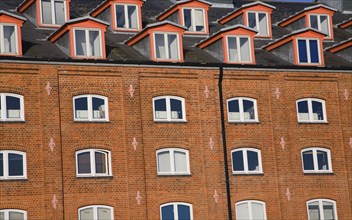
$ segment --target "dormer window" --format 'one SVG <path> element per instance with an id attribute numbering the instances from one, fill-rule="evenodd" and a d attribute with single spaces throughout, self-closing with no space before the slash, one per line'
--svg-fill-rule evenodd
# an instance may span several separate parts
<path id="1" fill-rule="evenodd" d="M 251 56 L 250 41 L 249 37 L 245 36 L 227 36 L 228 57 L 229 62 L 238 63 L 247 62 L 251 62 Z"/>
<path id="2" fill-rule="evenodd" d="M 329 16 L 327 15 L 323 15 L 316 14 L 312 15 L 309 15 L 309 21 L 310 27 L 316 29 L 320 31 L 328 36 L 330 36 L 329 29 L 330 31 L 329 24 Z"/>
<path id="3" fill-rule="evenodd" d="M 183 8 L 183 18 L 184 26 L 186 26 L 187 27 L 189 32 L 204 32 L 206 31 L 205 26 L 205 22 L 204 9 L 198 8 Z"/>
<path id="4" fill-rule="evenodd" d="M 155 50 L 154 55 L 155 53 L 155 59 L 158 60 L 180 60 L 179 41 L 179 35 L 176 33 L 154 33 Z"/>
<path id="5" fill-rule="evenodd" d="M 17 42 L 18 44 L 17 31 L 17 25 L 13 24 L 6 24 L 0 23 L 0 53 L 3 54 L 18 54 L 18 49 Z"/>
<path id="6" fill-rule="evenodd" d="M 41 0 L 41 5 L 40 3 L 41 9 L 41 23 L 44 25 L 61 25 L 65 23 L 67 19 L 66 16 L 66 8 L 67 8 L 65 0 Z"/>
<path id="7" fill-rule="evenodd" d="M 299 64 L 321 64 L 320 57 L 319 39 L 297 39 L 297 43 L 298 57 Z"/>
<path id="8" fill-rule="evenodd" d="M 115 4 L 116 25 L 116 28 L 119 29 L 131 29 L 138 30 L 139 28 L 138 6 L 137 5 L 123 4 Z"/>
<path id="9" fill-rule="evenodd" d="M 257 36 L 267 36 L 269 35 L 268 24 L 268 17 L 266 12 L 247 12 L 248 26 L 249 27 L 254 29 L 258 31 Z"/>
<path id="10" fill-rule="evenodd" d="M 102 50 L 101 31 L 98 29 L 80 29 L 76 28 L 74 29 L 75 55 L 77 57 L 94 57 L 101 58 L 102 56 Z"/>

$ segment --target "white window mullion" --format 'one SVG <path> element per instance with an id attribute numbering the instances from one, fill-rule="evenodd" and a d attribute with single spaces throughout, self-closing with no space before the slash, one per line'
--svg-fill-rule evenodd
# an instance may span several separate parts
<path id="1" fill-rule="evenodd" d="M 170 59 L 169 52 L 169 47 L 168 36 L 167 38 L 168 34 L 164 34 L 165 49 L 165 55 L 166 59 Z"/>
<path id="2" fill-rule="evenodd" d="M 3 94 L 0 95 L 1 105 L 2 105 L 1 108 L 1 113 L 0 118 L 1 120 L 5 120 L 6 116 L 5 111 L 6 113 L 6 106 L 5 97 L 4 99 L 5 95 Z"/>
<path id="3" fill-rule="evenodd" d="M 178 205 L 176 204 L 172 205 L 174 206 L 174 218 L 175 220 L 179 220 L 178 215 Z"/>
<path id="4" fill-rule="evenodd" d="M 91 49 L 89 43 L 89 30 L 85 30 L 85 40 L 86 46 L 85 44 L 86 48 L 87 56 L 90 57 L 91 55 Z"/>
<path id="5" fill-rule="evenodd" d="M 89 121 L 93 120 L 93 118 L 92 113 L 93 115 L 92 106 L 92 96 L 90 95 L 88 96 L 87 97 L 87 109 L 88 107 L 87 111 L 88 115 L 88 120 L 91 120 Z"/>
<path id="6" fill-rule="evenodd" d="M 248 163 L 247 154 L 247 150 L 243 150 L 242 153 L 243 151 L 243 156 L 244 170 L 247 174 L 248 172 Z"/>
<path id="7" fill-rule="evenodd" d="M 171 162 L 170 166 L 171 172 L 173 174 L 175 174 L 175 168 L 174 164 L 175 166 L 174 155 L 174 150 L 170 150 L 170 155 L 169 153 L 170 157 L 170 164 Z"/>
<path id="8" fill-rule="evenodd" d="M 311 62 L 311 57 L 310 48 L 310 44 L 309 39 L 306 39 L 307 55 L 309 65 Z"/>
<path id="9" fill-rule="evenodd" d="M 129 28 L 128 12 L 128 6 L 126 5 L 124 5 L 124 10 L 125 24 L 125 28 Z"/>
<path id="10" fill-rule="evenodd" d="M 238 37 L 240 36 L 236 37 L 236 42 L 238 54 L 238 59 L 240 63 L 242 60 L 241 50 L 240 43 L 240 37 Z"/>
<path id="11" fill-rule="evenodd" d="M 0 39 L 1 49 L 0 53 L 4 53 L 4 37 L 5 39 L 4 35 L 3 26 L 4 25 L 0 24 Z"/>
<path id="12" fill-rule="evenodd" d="M 51 8 L 52 14 L 51 12 L 52 17 L 52 21 L 54 25 L 56 24 L 55 13 L 56 13 L 55 8 L 55 2 L 54 1 L 56 0 L 51 0 Z"/>
<path id="13" fill-rule="evenodd" d="M 240 121 L 242 121 L 243 123 L 244 119 L 244 114 L 243 103 L 243 99 L 241 98 L 239 99 L 238 100 L 239 105 L 240 117 Z"/>
<path id="14" fill-rule="evenodd" d="M 95 160 L 95 152 L 94 150 L 90 150 L 90 155 L 91 169 L 92 175 L 94 176 L 96 175 Z"/>
<path id="15" fill-rule="evenodd" d="M 321 200 L 319 200 L 319 213 L 321 217 L 321 220 L 325 220 L 323 209 L 323 203 L 322 205 L 323 201 Z"/>
<path id="16" fill-rule="evenodd" d="M 94 207 L 93 208 L 93 213 L 94 219 L 98 219 L 98 210 L 97 212 L 98 207 L 96 206 Z"/>
<path id="17" fill-rule="evenodd" d="M 249 216 L 248 214 L 249 218 L 249 219 L 253 219 L 252 210 L 252 202 L 248 202 L 248 208 Z"/>
<path id="18" fill-rule="evenodd" d="M 319 170 L 318 167 L 317 154 L 317 150 L 315 149 L 314 148 L 312 154 L 313 152 L 313 158 L 314 170 L 315 172 Z"/>
<path id="19" fill-rule="evenodd" d="M 3 154 L 3 161 L 4 175 L 5 179 L 7 179 L 9 175 L 8 174 L 9 167 L 8 166 L 8 151 L 4 151 Z"/>
<path id="20" fill-rule="evenodd" d="M 168 97 L 165 98 L 166 104 L 167 118 L 168 121 L 172 120 L 171 119 L 171 109 L 170 98 Z"/>
<path id="21" fill-rule="evenodd" d="M 195 15 L 195 9 L 193 9 L 195 8 L 191 9 L 191 18 L 192 20 L 191 21 L 193 29 L 192 31 L 195 32 L 196 30 L 196 25 L 195 18 L 196 20 Z"/>
<path id="22" fill-rule="evenodd" d="M 309 121 L 313 121 L 313 114 L 312 107 L 312 103 L 311 99 L 309 99 L 307 100 L 308 108 Z"/>
<path id="23" fill-rule="evenodd" d="M 259 18 L 259 12 L 257 12 L 255 13 L 256 17 L 256 25 L 259 36 L 260 34 Z"/>

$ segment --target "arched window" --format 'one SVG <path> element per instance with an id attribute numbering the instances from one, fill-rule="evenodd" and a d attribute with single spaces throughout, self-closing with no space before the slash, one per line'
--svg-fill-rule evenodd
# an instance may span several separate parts
<path id="1" fill-rule="evenodd" d="M 1 209 L 0 212 L 0 220 L 27 220 L 27 211 L 15 209 Z"/>
<path id="2" fill-rule="evenodd" d="M 185 104 L 185 99 L 180 97 L 172 96 L 161 96 L 153 98 L 153 103 L 154 121 L 167 121 L 171 122 L 178 121 L 186 121 Z"/>
<path id="3" fill-rule="evenodd" d="M 254 200 L 245 200 L 247 201 L 243 201 L 236 203 L 236 219 L 256 220 L 258 219 L 265 220 L 266 220 L 266 210 L 265 203 L 260 201 Z"/>
<path id="4" fill-rule="evenodd" d="M 102 205 L 91 205 L 93 206 L 88 206 L 82 207 L 78 210 L 79 220 L 113 220 L 114 218 L 114 212 L 113 207 Z"/>
<path id="5" fill-rule="evenodd" d="M 228 99 L 227 101 L 228 113 L 228 121 L 231 122 L 258 122 L 257 102 L 255 99 L 242 97 L 238 97 L 236 98 Z"/>
<path id="6" fill-rule="evenodd" d="M 189 152 L 186 150 L 178 148 L 163 148 L 165 149 L 161 149 L 156 152 L 157 158 L 157 167 L 158 175 L 186 175 L 190 174 Z"/>
<path id="7" fill-rule="evenodd" d="M 164 204 L 160 206 L 160 216 L 161 220 L 168 220 L 172 219 L 177 220 L 192 220 L 193 218 L 193 209 L 192 204 L 180 202 L 174 202 L 170 203 Z"/>
<path id="8" fill-rule="evenodd" d="M 96 95 L 81 95 L 73 97 L 74 115 L 74 120 L 77 121 L 108 121 L 109 119 L 108 108 L 108 98 L 104 96 Z"/>
<path id="9" fill-rule="evenodd" d="M 308 218 L 308 220 L 337 220 L 336 202 L 332 200 L 326 199 L 315 199 L 307 202 Z"/>
<path id="10" fill-rule="evenodd" d="M 24 103 L 23 96 L 21 95 L 9 93 L 0 93 L 0 121 L 24 121 Z"/>
<path id="11" fill-rule="evenodd" d="M 298 122 L 311 122 L 316 123 L 323 122 L 327 122 L 327 119 L 325 105 L 325 101 L 320 99 L 310 98 L 306 98 L 304 99 L 300 99 L 296 101 L 297 106 Z"/>
<path id="12" fill-rule="evenodd" d="M 1 151 L 0 152 L 0 180 L 7 179 L 25 179 L 26 177 L 26 153 L 24 152 L 8 150 L 3 150 Z"/>
<path id="13" fill-rule="evenodd" d="M 301 151 L 302 153 L 302 158 L 303 172 L 306 173 L 317 173 L 332 172 L 331 156 L 330 151 L 329 149 L 319 148 L 306 148 Z"/>
<path id="14" fill-rule="evenodd" d="M 232 170 L 233 174 L 258 174 L 262 173 L 262 169 L 261 152 L 260 150 L 252 148 L 238 148 L 240 149 L 235 149 L 231 151 L 232 161 Z"/>
<path id="15" fill-rule="evenodd" d="M 106 150 L 98 149 L 84 149 L 86 150 L 81 150 L 76 152 L 76 175 L 80 177 L 103 176 L 110 176 L 112 175 L 111 170 L 111 155 L 110 151 Z"/>

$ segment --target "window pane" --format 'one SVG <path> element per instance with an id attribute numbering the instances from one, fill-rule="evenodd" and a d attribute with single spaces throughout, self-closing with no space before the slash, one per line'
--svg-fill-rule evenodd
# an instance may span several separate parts
<path id="1" fill-rule="evenodd" d="M 203 10 L 201 9 L 195 9 L 195 23 L 196 31 L 202 32 L 206 31 L 204 29 L 204 23 Z"/>
<path id="2" fill-rule="evenodd" d="M 129 28 L 137 29 L 138 28 L 137 11 L 137 7 L 135 6 L 128 6 L 128 14 L 129 24 Z"/>
<path id="3" fill-rule="evenodd" d="M 317 150 L 317 154 L 318 166 L 318 170 L 329 170 L 328 160 L 328 156 L 327 152 L 323 151 Z"/>
<path id="4" fill-rule="evenodd" d="M 5 25 L 3 26 L 4 34 L 4 53 L 16 53 L 16 42 L 15 27 L 13 26 L 9 26 Z"/>
<path id="5" fill-rule="evenodd" d="M 43 0 L 41 2 L 43 3 L 41 4 L 42 10 L 42 20 L 44 24 L 53 24 L 52 17 L 51 0 Z"/>
<path id="6" fill-rule="evenodd" d="M 12 220 L 24 220 L 24 214 L 19 212 L 10 211 L 9 214 L 9 219 Z"/>
<path id="7" fill-rule="evenodd" d="M 238 52 L 237 44 L 236 41 L 237 43 L 236 37 L 228 37 L 228 45 L 229 49 L 228 47 L 229 59 L 231 61 L 237 62 L 239 61 Z"/>
<path id="8" fill-rule="evenodd" d="M 170 154 L 167 150 L 167 152 L 162 152 L 158 153 L 158 171 L 161 172 L 171 172 L 170 161 Z"/>
<path id="9" fill-rule="evenodd" d="M 189 29 L 187 30 L 193 31 L 192 23 L 191 18 L 192 17 L 191 14 L 191 9 L 185 9 L 183 10 L 184 16 L 184 25 Z"/>
<path id="10" fill-rule="evenodd" d="M 244 171 L 244 164 L 243 155 L 243 151 L 237 151 L 232 153 L 233 165 L 233 171 Z"/>
<path id="11" fill-rule="evenodd" d="M 82 97 L 84 98 L 79 98 L 75 99 L 75 118 L 84 119 L 88 119 L 88 102 L 86 97 Z"/>
<path id="12" fill-rule="evenodd" d="M 95 159 L 96 173 L 101 174 L 107 174 L 107 166 L 106 168 L 107 154 L 105 153 L 99 152 L 95 152 Z"/>
<path id="13" fill-rule="evenodd" d="M 313 120 L 324 120 L 323 105 L 321 102 L 313 101 L 312 102 L 312 106 L 313 116 Z"/>
<path id="14" fill-rule="evenodd" d="M 171 119 L 181 119 L 183 118 L 182 107 L 182 102 L 179 100 L 174 99 L 170 99 L 171 111 Z"/>
<path id="15" fill-rule="evenodd" d="M 186 153 L 177 151 L 175 151 L 174 154 L 174 160 L 175 172 L 187 172 L 187 160 Z"/>
<path id="16" fill-rule="evenodd" d="M 329 35 L 329 30 L 328 17 L 326 16 L 320 16 L 321 29 L 321 33 L 322 32 L 326 34 Z"/>
<path id="17" fill-rule="evenodd" d="M 236 219 L 241 220 L 245 220 L 249 219 L 249 210 L 248 203 L 242 203 L 244 204 L 236 205 Z"/>
<path id="18" fill-rule="evenodd" d="M 241 61 L 248 62 L 250 61 L 250 49 L 249 42 L 248 38 L 240 38 L 240 42 L 241 54 Z"/>
<path id="19" fill-rule="evenodd" d="M 99 31 L 89 31 L 89 44 L 91 52 L 91 56 L 101 57 L 100 56 L 100 42 Z"/>
<path id="20" fill-rule="evenodd" d="M 299 116 L 299 120 L 309 120 L 308 102 L 306 101 L 302 101 L 298 102 L 298 108 Z"/>
<path id="21" fill-rule="evenodd" d="M 254 29 L 257 30 L 256 23 L 256 14 L 254 13 L 248 13 L 248 25 L 249 27 Z"/>
<path id="22" fill-rule="evenodd" d="M 90 152 L 84 152 L 86 153 L 82 153 L 78 154 L 77 159 L 78 157 L 78 173 L 80 174 L 84 174 L 91 173 L 90 156 Z"/>
<path id="23" fill-rule="evenodd" d="M 252 202 L 252 219 L 257 220 L 261 219 L 265 219 L 264 208 L 262 204 L 254 202 Z"/>
<path id="24" fill-rule="evenodd" d="M 62 1 L 55 1 L 54 5 L 55 9 L 55 16 L 56 24 L 60 24 L 61 25 L 65 23 L 65 17 L 64 2 Z"/>
<path id="25" fill-rule="evenodd" d="M 15 97 L 11 96 L 6 96 L 7 118 L 19 118 L 21 117 L 20 104 L 20 98 Z"/>
<path id="26" fill-rule="evenodd" d="M 311 63 L 319 63 L 319 56 L 318 45 L 318 41 L 316 40 L 309 40 L 310 49 Z"/>
<path id="27" fill-rule="evenodd" d="M 86 46 L 85 31 L 83 30 L 75 30 L 75 37 L 76 51 L 76 55 L 86 56 L 87 55 Z"/>
<path id="28" fill-rule="evenodd" d="M 161 208 L 161 214 L 162 212 L 161 216 L 162 214 L 161 219 L 164 220 L 174 220 L 174 214 L 173 205 L 167 205 L 169 206 L 165 206 Z"/>
<path id="29" fill-rule="evenodd" d="M 191 218 L 190 211 L 190 207 L 185 205 L 178 205 L 178 219 L 181 220 L 190 220 Z"/>
<path id="30" fill-rule="evenodd" d="M 259 162 L 258 153 L 253 151 L 247 151 L 248 168 L 249 171 L 259 171 Z"/>
<path id="31" fill-rule="evenodd" d="M 126 28 L 126 26 L 124 11 L 124 6 L 122 5 L 116 5 L 116 17 L 117 21 L 116 23 L 117 27 L 124 28 Z"/>
<path id="32" fill-rule="evenodd" d="M 179 59 L 178 56 L 178 50 L 177 35 L 172 35 L 174 34 L 170 35 L 170 34 L 166 36 L 168 36 L 169 52 L 169 58 L 175 60 Z"/>
<path id="33" fill-rule="evenodd" d="M 311 150 L 303 152 L 303 160 L 304 170 L 314 170 L 313 154 L 313 152 L 314 151 Z"/>
<path id="34" fill-rule="evenodd" d="M 92 100 L 93 114 L 93 118 L 98 119 L 104 119 L 105 117 L 105 103 L 104 99 L 98 98 L 93 97 Z"/>
<path id="35" fill-rule="evenodd" d="M 166 99 L 159 99 L 154 101 L 155 114 L 155 118 L 158 119 L 167 119 L 166 103 Z"/>
<path id="36" fill-rule="evenodd" d="M 328 220 L 332 220 L 336 219 L 333 217 L 335 216 L 334 213 L 334 207 L 333 203 L 329 202 L 323 201 L 323 207 L 324 219 Z"/>
<path id="37" fill-rule="evenodd" d="M 2 109 L 1 98 L 1 94 L 0 96 L 0 120 L 2 117 Z M 1 51 L 0 50 L 0 52 L 1 52 Z"/>
<path id="38" fill-rule="evenodd" d="M 0 153 L 0 177 L 4 176 L 4 169 L 3 171 L 4 168 L 3 153 Z"/>
<path id="39" fill-rule="evenodd" d="M 266 36 L 268 35 L 267 21 L 266 14 L 264 13 L 260 13 L 258 14 L 259 18 L 259 35 Z"/>
<path id="40" fill-rule="evenodd" d="M 80 211 L 80 220 L 92 220 L 94 219 L 93 208 L 86 208 L 88 209 L 84 209 Z"/>
<path id="41" fill-rule="evenodd" d="M 312 202 L 308 204 L 308 211 L 309 219 L 312 220 L 320 220 L 319 207 L 319 203 L 318 201 L 316 202 Z"/>
<path id="42" fill-rule="evenodd" d="M 229 102 L 228 101 L 229 115 L 229 120 L 240 120 L 239 102 L 238 100 L 233 100 Z"/>
<path id="43" fill-rule="evenodd" d="M 318 24 L 317 15 L 310 15 L 310 22 L 311 28 L 318 29 Z"/>
<path id="44" fill-rule="evenodd" d="M 298 40 L 298 44 L 299 56 L 299 62 L 303 63 L 307 63 L 308 62 L 307 53 L 306 41 L 304 40 Z"/>
<path id="45" fill-rule="evenodd" d="M 155 34 L 156 53 L 156 58 L 160 59 L 164 59 L 166 58 L 165 53 L 165 49 L 164 34 Z"/>
<path id="46" fill-rule="evenodd" d="M 254 104 L 254 102 L 252 101 L 247 100 L 243 100 L 243 106 L 244 116 L 244 120 L 253 119 L 255 119 Z"/>
<path id="47" fill-rule="evenodd" d="M 111 209 L 105 208 L 97 208 L 98 215 L 98 219 L 96 220 L 111 220 Z"/>
<path id="48" fill-rule="evenodd" d="M 4 212 L 0 212 L 0 220 L 4 220 L 5 216 L 4 218 Z"/>
<path id="49" fill-rule="evenodd" d="M 23 157 L 22 155 L 9 153 L 8 156 L 9 174 L 9 176 L 23 176 Z"/>

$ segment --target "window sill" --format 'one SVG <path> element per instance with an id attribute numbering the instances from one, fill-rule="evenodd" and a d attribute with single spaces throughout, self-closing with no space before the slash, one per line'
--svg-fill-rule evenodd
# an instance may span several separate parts
<path id="1" fill-rule="evenodd" d="M 157 174 L 158 177 L 190 177 L 193 175 L 189 174 Z"/>
<path id="2" fill-rule="evenodd" d="M 81 120 L 83 121 L 79 120 L 74 120 L 74 123 L 110 123 L 110 121 L 89 121 L 87 120 L 88 121 Z"/>
<path id="3" fill-rule="evenodd" d="M 76 176 L 77 179 L 111 179 L 114 177 L 112 176 Z"/>
<path id="4" fill-rule="evenodd" d="M 162 120 L 154 120 L 155 123 L 187 123 L 187 120 L 181 120 L 183 121 L 179 120 L 172 121 Z"/>
<path id="5" fill-rule="evenodd" d="M 264 176 L 264 173 L 232 173 L 233 176 Z"/>
<path id="6" fill-rule="evenodd" d="M 8 179 L 0 179 L 0 183 L 2 181 L 28 181 L 28 179 L 26 178 L 10 178 Z"/>
<path id="7" fill-rule="evenodd" d="M 329 122 L 325 121 L 311 121 L 313 122 L 309 121 L 298 121 L 298 124 L 329 124 Z"/>
<path id="8" fill-rule="evenodd" d="M 260 122 L 258 121 L 229 121 L 230 124 L 260 124 Z"/>
<path id="9" fill-rule="evenodd" d="M 334 172 L 330 171 L 328 172 L 303 172 L 304 175 L 335 175 Z"/>
<path id="10" fill-rule="evenodd" d="M 0 123 L 24 123 L 27 121 L 23 120 L 0 120 Z"/>

